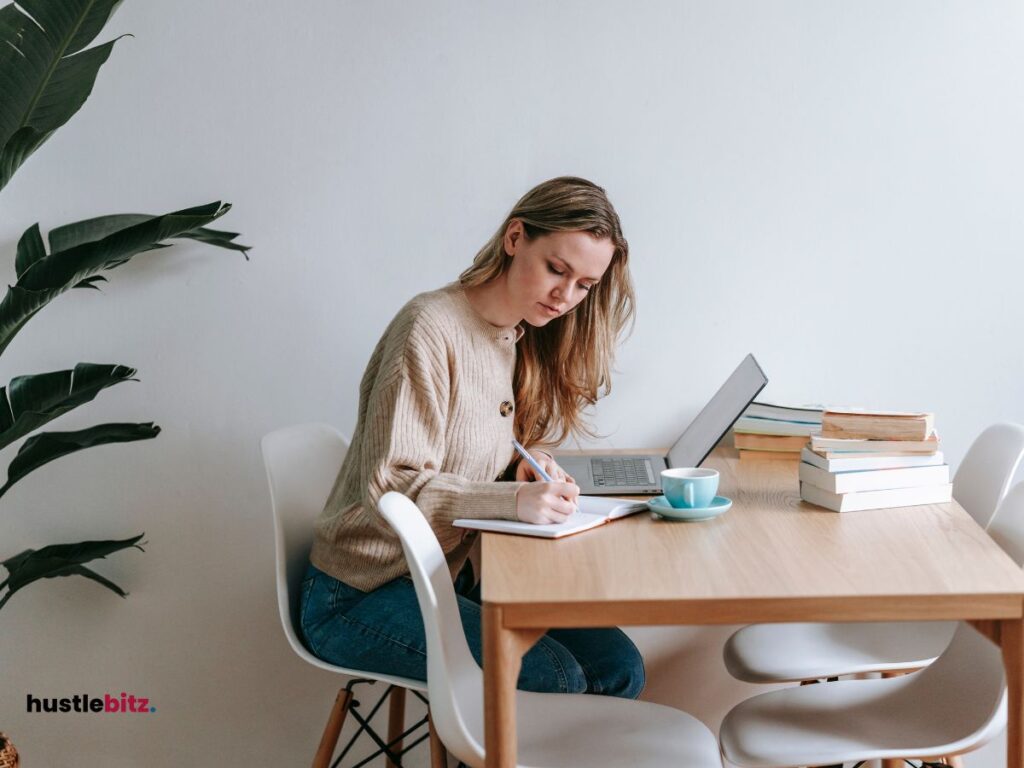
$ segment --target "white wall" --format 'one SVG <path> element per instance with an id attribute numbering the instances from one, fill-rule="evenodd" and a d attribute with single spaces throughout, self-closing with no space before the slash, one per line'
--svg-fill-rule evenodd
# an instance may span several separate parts
<path id="1" fill-rule="evenodd" d="M 75 290 L 34 319 L 4 356 L 2 378 L 93 361 L 137 365 L 142 382 L 113 389 L 59 423 L 64 430 L 108 420 L 156 420 L 165 431 L 153 442 L 93 449 L 39 470 L 0 502 L 0 558 L 30 546 L 147 532 L 147 553 L 119 553 L 97 568 L 132 592 L 126 602 L 81 579 L 46 582 L 15 596 L 0 616 L 0 721 L 33 766 L 299 765 L 313 752 L 333 695 L 334 682 L 293 658 L 276 623 L 268 500 L 258 450 L 259 436 L 286 423 L 323 419 L 351 432 L 361 371 L 386 321 L 409 296 L 453 280 L 524 190 L 556 174 L 583 174 L 608 188 L 631 243 L 640 308 L 635 333 L 621 349 L 614 392 L 595 412 L 610 446 L 658 445 L 670 440 L 744 353 L 754 350 L 771 378 L 770 398 L 934 409 L 953 464 L 979 429 L 998 418 L 1023 422 L 1020 286 L 1024 275 L 1024 26 L 1019 2 L 959 2 L 344 2 L 313 0 L 300 8 L 265 2 L 126 2 L 107 31 L 136 35 L 119 42 L 84 110 L 29 162 L 0 197 L 4 278 L 13 282 L 13 246 L 23 229 L 121 211 L 161 212 L 223 198 L 236 205 L 222 224 L 253 245 L 252 260 L 191 245 L 145 256 L 112 274 L 104 295 Z M 749 689 L 729 680 L 718 659 L 727 629 L 635 631 L 652 672 L 647 697 L 688 707 L 711 725 Z M 107 692 L 148 695 L 159 710 L 147 718 L 25 714 L 24 697 Z M 998 745 L 970 762 L 996 768 Z"/>

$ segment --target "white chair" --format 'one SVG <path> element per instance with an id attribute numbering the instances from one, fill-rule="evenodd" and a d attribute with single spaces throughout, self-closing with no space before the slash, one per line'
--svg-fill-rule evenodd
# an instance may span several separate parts
<path id="1" fill-rule="evenodd" d="M 724 759 L 743 768 L 779 768 L 785 766 L 829 765 L 876 759 L 909 758 L 945 759 L 980 747 L 1006 725 L 1006 686 L 1000 649 L 966 623 L 959 625 L 949 646 L 936 662 L 919 672 L 894 678 L 838 681 L 822 685 L 799 686 L 766 693 L 740 703 L 726 715 L 719 732 Z"/>
<path id="2" fill-rule="evenodd" d="M 601 766 L 721 768 L 716 740 L 706 726 L 686 713 L 663 705 L 592 695 L 527 693 L 517 691 L 518 765 L 539 767 Z M 380 499 L 379 510 L 399 535 L 415 586 L 426 629 L 428 685 L 435 727 L 449 752 L 474 768 L 484 765 L 483 676 L 473 658 L 461 626 L 453 584 L 441 549 L 431 528 L 414 503 L 402 495 L 391 491 Z"/>
<path id="3" fill-rule="evenodd" d="M 1020 482 L 1012 489 L 1000 505 L 998 513 L 994 517 L 988 531 L 989 535 L 1018 563 L 1024 563 L 1024 482 Z"/>
<path id="4" fill-rule="evenodd" d="M 970 515 L 984 528 L 988 527 L 996 510 L 1004 498 L 1024 454 L 1024 427 L 1010 423 L 997 423 L 984 430 L 974 442 L 963 459 L 954 477 L 953 484 L 953 496 Z"/>
<path id="5" fill-rule="evenodd" d="M 920 668 L 932 663 L 947 646 L 956 628 L 956 622 L 879 622 L 875 623 L 803 623 L 750 625 L 736 632 L 726 643 L 723 654 L 727 669 L 735 678 L 752 683 L 796 682 L 869 672 L 897 673 Z M 1024 455 L 1024 427 L 1001 422 L 985 429 L 971 445 L 954 478 L 952 495 L 983 528 L 990 523 Z"/>
<path id="6" fill-rule="evenodd" d="M 326 424 L 311 423 L 285 427 L 263 436 L 261 447 L 270 488 L 274 529 L 277 595 L 281 623 L 290 646 L 301 659 L 318 668 L 354 678 L 339 691 L 313 762 L 313 768 L 326 768 L 330 763 L 346 716 L 351 712 L 360 725 L 345 750 L 349 749 L 364 730 L 375 742 L 380 754 L 385 754 L 389 765 L 397 765 L 402 748 L 402 737 L 411 736 L 409 732 L 403 733 L 405 691 L 426 692 L 426 684 L 420 681 L 339 667 L 317 658 L 302 645 L 295 628 L 299 626 L 299 591 L 312 542 L 314 521 L 323 508 L 348 448 L 348 442 L 337 430 Z M 390 686 L 383 696 L 390 696 L 388 739 L 385 743 L 367 724 L 373 713 L 364 718 L 356 709 L 353 685 L 380 680 Z M 438 747 L 431 741 L 432 752 Z"/>
<path id="7" fill-rule="evenodd" d="M 845 680 L 822 685 L 794 687 L 759 695 L 734 707 L 723 720 L 719 736 L 724 759 L 743 768 L 778 768 L 789 766 L 837 764 L 852 761 L 922 758 L 947 761 L 956 756 L 980 747 L 1003 729 L 1007 718 L 1006 681 L 1000 648 L 965 623 L 959 623 L 948 647 L 933 664 L 915 673 L 887 679 Z M 992 522 L 991 535 L 1019 565 L 1024 561 L 1024 482 L 1006 496 Z"/>

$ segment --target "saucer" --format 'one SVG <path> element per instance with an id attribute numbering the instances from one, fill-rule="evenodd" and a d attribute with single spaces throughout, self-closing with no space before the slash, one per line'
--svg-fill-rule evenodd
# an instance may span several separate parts
<path id="1" fill-rule="evenodd" d="M 670 505 L 663 494 L 647 500 L 647 507 L 659 516 L 675 520 L 694 521 L 709 519 L 717 516 L 728 510 L 732 505 L 732 500 L 723 496 L 716 496 L 708 507 L 692 508 L 677 508 Z"/>

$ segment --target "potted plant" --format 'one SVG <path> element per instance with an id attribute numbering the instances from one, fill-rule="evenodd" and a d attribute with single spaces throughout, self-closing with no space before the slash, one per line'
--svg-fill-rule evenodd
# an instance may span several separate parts
<path id="1" fill-rule="evenodd" d="M 20 0 L 0 8 L 0 178 L 0 192 L 25 161 L 84 104 L 117 39 L 90 47 L 118 6 L 121 0 Z M 96 289 L 109 272 L 141 253 L 169 247 L 168 239 L 184 238 L 246 254 L 247 247 L 234 242 L 238 234 L 206 227 L 229 211 L 230 204 L 216 202 L 161 215 L 114 214 L 72 223 L 51 230 L 45 240 L 37 224 L 29 227 L 18 241 L 15 254 L 16 281 L 0 302 L 0 356 L 30 319 L 62 293 L 75 289 Z M 102 390 L 133 379 L 136 369 L 123 365 L 80 362 L 69 369 L 17 376 L 0 388 L 0 449 L 26 437 L 8 468 L 6 481 L 0 488 L 0 497 L 24 476 L 63 456 L 99 445 L 153 439 L 161 430 L 153 423 L 105 423 L 74 431 L 37 431 L 56 418 L 93 400 Z M 23 587 L 45 578 L 81 575 L 125 597 L 126 591 L 85 564 L 125 549 L 140 548 L 141 533 L 128 538 L 85 541 L 25 549 L 0 561 L 7 575 L 0 583 L 0 609 Z M 0 733 L 0 768 L 17 764 L 17 751 Z"/>

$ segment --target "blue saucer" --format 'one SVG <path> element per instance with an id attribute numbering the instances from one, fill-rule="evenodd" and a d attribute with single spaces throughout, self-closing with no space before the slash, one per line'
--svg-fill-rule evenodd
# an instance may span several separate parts
<path id="1" fill-rule="evenodd" d="M 677 508 L 670 505 L 663 494 L 647 500 L 648 509 L 662 517 L 675 520 L 694 521 L 709 519 L 717 516 L 728 510 L 732 505 L 732 500 L 723 496 L 716 496 L 708 507 L 694 508 Z"/>

